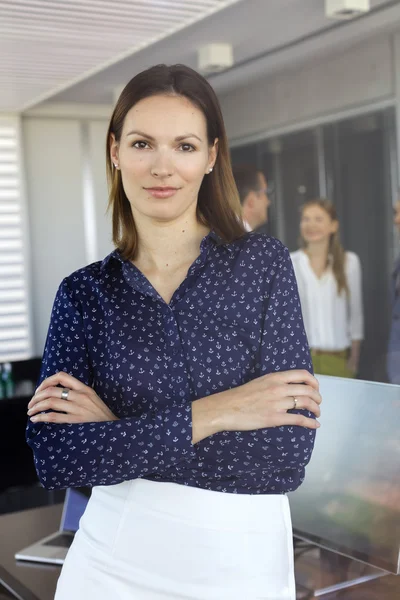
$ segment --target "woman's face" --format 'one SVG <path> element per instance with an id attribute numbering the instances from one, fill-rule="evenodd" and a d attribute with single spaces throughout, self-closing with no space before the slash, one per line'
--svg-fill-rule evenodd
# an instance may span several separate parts
<path id="1" fill-rule="evenodd" d="M 180 218 L 195 214 L 198 194 L 203 178 L 214 164 L 217 156 L 217 139 L 211 148 L 208 143 L 206 120 L 204 114 L 185 97 L 157 95 L 143 99 L 131 108 L 125 119 L 119 143 L 112 141 L 111 158 L 120 170 L 125 193 L 131 205 L 134 218 L 146 218 L 160 222 L 170 222 Z"/>
<path id="2" fill-rule="evenodd" d="M 302 237 L 307 244 L 312 243 L 328 241 L 331 235 L 338 230 L 338 222 L 332 219 L 324 209 L 317 205 L 311 205 L 304 208 L 302 214 L 300 224 L 300 232 Z"/>

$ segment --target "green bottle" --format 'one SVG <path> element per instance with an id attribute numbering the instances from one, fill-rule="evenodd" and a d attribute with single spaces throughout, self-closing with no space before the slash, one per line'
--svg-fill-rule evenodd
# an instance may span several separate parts
<path id="1" fill-rule="evenodd" d="M 3 383 L 3 366 L 4 365 L 0 364 L 0 400 L 4 399 L 5 397 L 5 393 Z"/>
<path id="2" fill-rule="evenodd" d="M 10 398 L 14 396 L 14 383 L 12 373 L 12 364 L 9 362 L 3 364 L 2 374 L 2 378 L 4 395 L 6 398 Z"/>

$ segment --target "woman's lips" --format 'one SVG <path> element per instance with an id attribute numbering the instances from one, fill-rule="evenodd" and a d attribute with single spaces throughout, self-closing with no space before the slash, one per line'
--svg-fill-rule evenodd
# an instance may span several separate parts
<path id="1" fill-rule="evenodd" d="M 155 187 L 151 188 L 145 188 L 147 192 L 151 195 L 156 198 L 168 198 L 172 196 L 177 192 L 179 188 L 165 187 Z"/>

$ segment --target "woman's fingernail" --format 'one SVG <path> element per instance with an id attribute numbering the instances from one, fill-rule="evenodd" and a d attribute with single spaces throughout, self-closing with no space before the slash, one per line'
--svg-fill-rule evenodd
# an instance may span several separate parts
<path id="1" fill-rule="evenodd" d="M 27 411 L 27 413 L 29 416 L 32 412 L 32 409 L 31 409 Z"/>
<path id="2" fill-rule="evenodd" d="M 316 424 L 318 428 L 321 426 L 320 422 L 318 421 L 316 421 Z"/>
<path id="3" fill-rule="evenodd" d="M 33 422 L 36 422 L 38 419 L 38 417 L 36 416 L 34 416 L 29 419 Z"/>

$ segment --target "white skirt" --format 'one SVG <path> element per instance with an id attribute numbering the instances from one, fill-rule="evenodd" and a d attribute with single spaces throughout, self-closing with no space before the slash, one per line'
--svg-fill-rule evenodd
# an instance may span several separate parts
<path id="1" fill-rule="evenodd" d="M 60 575 L 55 600 L 280 600 L 295 600 L 295 592 L 291 520 L 288 499 L 283 495 L 240 495 L 210 491 L 171 483 L 162 483 L 138 479 L 112 486 L 95 487 Z"/>

